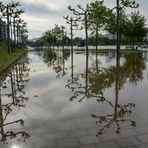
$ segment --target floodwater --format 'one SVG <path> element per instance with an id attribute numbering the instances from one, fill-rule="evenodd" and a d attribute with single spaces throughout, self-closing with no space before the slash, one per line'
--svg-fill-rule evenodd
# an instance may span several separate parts
<path id="1" fill-rule="evenodd" d="M 67 51 L 63 52 L 59 51 L 54 52 L 48 51 L 34 51 L 29 53 L 21 59 L 12 67 L 0 76 L 1 81 L 0 86 L 0 148 L 63 148 L 67 147 L 78 148 L 147 148 L 148 146 L 148 88 L 148 52 L 138 53 L 120 53 L 120 59 L 116 60 L 116 55 L 114 52 L 100 53 L 91 53 L 87 55 L 83 52 L 76 51 L 72 54 Z"/>

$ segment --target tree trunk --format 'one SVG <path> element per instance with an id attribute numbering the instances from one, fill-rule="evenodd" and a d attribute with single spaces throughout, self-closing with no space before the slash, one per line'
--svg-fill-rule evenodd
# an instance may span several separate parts
<path id="1" fill-rule="evenodd" d="M 120 7 L 119 0 L 117 0 L 117 58 L 116 56 L 118 62 L 119 59 L 120 49 Z"/>
<path id="2" fill-rule="evenodd" d="M 14 34 L 14 53 L 16 49 L 16 35 L 15 22 L 15 17 L 12 19 L 14 19 L 13 22 Z"/>
<path id="3" fill-rule="evenodd" d="M 88 49 L 89 51 L 88 44 L 88 28 L 87 15 L 87 10 L 85 13 L 85 30 L 86 40 L 86 44 L 85 42 L 86 46 L 86 53 L 88 56 L 89 52 Z"/>
<path id="4" fill-rule="evenodd" d="M 95 42 L 96 46 L 96 53 L 98 49 L 98 26 L 97 24 L 96 31 L 96 44 Z"/>
<path id="5" fill-rule="evenodd" d="M 10 53 L 10 28 L 9 27 L 10 23 L 9 20 L 10 22 L 9 17 L 9 6 L 7 5 L 6 9 L 7 7 L 7 43 L 8 49 L 8 53 Z"/>

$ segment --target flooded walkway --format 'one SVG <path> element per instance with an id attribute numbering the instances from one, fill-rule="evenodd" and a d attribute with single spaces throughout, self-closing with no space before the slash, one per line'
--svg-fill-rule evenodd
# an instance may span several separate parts
<path id="1" fill-rule="evenodd" d="M 116 57 L 115 53 L 90 53 L 87 57 L 84 52 L 76 52 L 72 55 L 68 52 L 63 53 L 59 51 L 55 52 L 30 52 L 8 71 L 0 77 L 1 82 L 0 85 L 0 136 L 1 140 L 0 144 L 0 148 L 63 148 L 67 147 L 74 148 L 148 148 L 148 99 L 148 56 L 147 52 L 141 53 L 127 53 L 121 54 L 119 61 L 116 61 Z"/>

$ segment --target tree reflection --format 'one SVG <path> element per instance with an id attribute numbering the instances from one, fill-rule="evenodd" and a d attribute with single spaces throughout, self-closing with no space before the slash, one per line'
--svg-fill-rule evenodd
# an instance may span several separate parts
<path id="1" fill-rule="evenodd" d="M 67 87 L 73 91 L 75 95 L 71 96 L 70 101 L 73 101 L 74 99 L 78 99 L 80 103 L 83 99 L 98 98 L 101 100 L 104 100 L 104 97 L 102 91 L 103 90 L 99 90 L 99 93 L 98 91 L 94 93 L 92 89 L 92 84 L 90 82 L 90 69 L 88 68 L 89 62 L 89 55 L 86 55 L 86 59 L 85 72 L 80 74 L 76 74 L 75 76 L 71 77 L 73 78 L 68 80 L 68 84 L 65 86 Z"/>
<path id="2" fill-rule="evenodd" d="M 116 127 L 116 132 L 118 135 L 121 131 L 120 123 L 121 124 L 125 122 L 129 122 L 131 126 L 135 127 L 136 126 L 136 122 L 131 119 L 130 119 L 127 117 L 126 116 L 132 113 L 132 109 L 135 108 L 135 104 L 134 103 L 130 103 L 126 104 L 123 105 L 119 103 L 119 73 L 120 75 L 119 68 L 119 62 L 117 59 L 116 70 L 116 74 L 115 78 L 116 76 L 115 83 L 115 101 L 114 105 L 111 101 L 108 101 L 109 105 L 113 108 L 113 113 L 112 113 L 105 115 L 100 115 L 92 114 L 91 117 L 97 119 L 96 124 L 100 124 L 101 125 L 101 129 L 100 127 L 99 130 L 96 136 L 101 135 L 103 134 L 104 130 L 110 128 L 110 126 L 115 125 Z"/>
<path id="3" fill-rule="evenodd" d="M 30 137 L 30 136 L 27 132 L 23 131 L 15 131 L 10 129 L 12 129 L 11 126 L 17 126 L 17 124 L 20 124 L 22 126 L 24 126 L 24 120 L 22 119 L 20 119 L 12 121 L 9 118 L 9 116 L 15 107 L 21 108 L 19 107 L 25 107 L 25 102 L 30 98 L 26 97 L 25 98 L 25 93 L 24 89 L 29 80 L 29 76 L 28 59 L 24 58 L 23 58 L 12 68 L 6 73 L 4 73 L 2 81 L 0 81 L 0 127 L 1 141 L 5 142 L 8 138 L 12 139 L 17 137 L 21 139 L 21 140 L 25 140 L 25 139 Z M 8 92 L 10 93 L 5 93 Z"/>
<path id="4" fill-rule="evenodd" d="M 53 70 L 57 73 L 57 77 L 60 77 L 65 75 L 66 73 L 67 68 L 65 66 L 65 61 L 68 60 L 69 55 L 70 57 L 70 52 L 68 51 L 64 52 L 66 51 L 59 52 L 61 51 L 53 52 L 55 51 L 47 51 L 49 52 L 45 52 L 44 55 L 44 61 L 49 67 L 53 68 Z"/>
<path id="5" fill-rule="evenodd" d="M 88 59 L 89 55 L 86 55 L 86 63 L 85 72 L 81 74 L 78 74 L 70 78 L 73 80 L 68 79 L 68 84 L 65 86 L 72 90 L 73 94 L 70 99 L 70 101 L 74 101 L 76 98 L 80 102 L 84 100 L 85 99 L 92 99 L 94 98 L 98 103 L 107 104 L 112 108 L 113 112 L 106 115 L 102 115 L 92 114 L 91 117 L 95 118 L 98 125 L 99 123 L 101 127 L 96 135 L 103 134 L 104 130 L 108 128 L 113 125 L 117 126 L 116 127 L 116 133 L 120 133 L 121 129 L 120 124 L 121 124 L 128 121 L 131 126 L 136 126 L 136 122 L 129 118 L 128 119 L 128 115 L 132 113 L 133 107 L 134 109 L 136 105 L 133 103 L 121 104 L 119 101 L 119 92 L 124 86 L 127 83 L 135 85 L 141 80 L 143 79 L 143 72 L 146 68 L 142 54 L 132 53 L 125 55 L 125 62 L 122 63 L 122 66 L 120 66 L 120 59 L 117 59 L 116 64 L 116 66 L 112 66 L 108 68 L 99 68 L 98 66 L 98 62 L 97 53 L 96 55 L 96 59 L 95 63 L 96 67 L 88 67 Z M 115 87 L 115 100 L 113 101 L 104 96 L 104 92 L 109 88 L 112 88 Z"/>
<path id="6" fill-rule="evenodd" d="M 49 51 L 45 52 L 44 51 L 43 59 L 46 64 L 50 67 L 55 64 L 55 62 L 57 59 L 57 54 L 55 52 L 51 51 L 47 52 Z"/>
<path id="7" fill-rule="evenodd" d="M 147 69 L 146 68 L 145 61 L 143 57 L 142 53 L 137 54 L 135 53 L 129 53 L 131 54 L 127 54 L 125 55 L 126 61 L 123 67 L 124 70 L 126 75 L 128 76 L 125 76 L 129 78 L 128 82 L 134 85 L 135 85 L 140 81 L 143 79 L 143 70 Z"/>

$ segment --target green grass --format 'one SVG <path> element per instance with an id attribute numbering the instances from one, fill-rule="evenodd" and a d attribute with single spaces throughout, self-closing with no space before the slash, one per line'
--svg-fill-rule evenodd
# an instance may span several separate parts
<path id="1" fill-rule="evenodd" d="M 14 60 L 20 55 L 26 51 L 26 49 L 16 49 L 16 52 L 8 54 L 7 50 L 7 46 L 5 42 L 1 42 L 0 40 L 0 69 L 2 69 Z"/>

